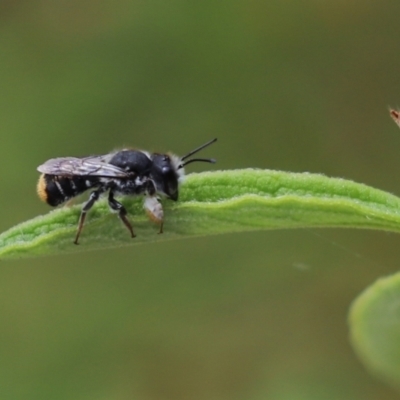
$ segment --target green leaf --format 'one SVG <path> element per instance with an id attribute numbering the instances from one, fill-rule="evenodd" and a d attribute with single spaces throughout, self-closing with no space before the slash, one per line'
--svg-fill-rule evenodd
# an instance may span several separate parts
<path id="1" fill-rule="evenodd" d="M 364 291 L 353 303 L 350 313 L 350 318 L 351 340 L 356 351 L 367 368 L 376 375 L 385 380 L 400 390 L 400 272 L 394 275 L 380 279 Z"/>
<path id="2" fill-rule="evenodd" d="M 266 170 L 247 169 L 243 170 L 209 172 L 188 175 L 180 190 L 180 199 L 177 203 L 169 200 L 163 200 L 165 212 L 164 234 L 159 235 L 157 226 L 149 222 L 142 208 L 142 199 L 125 197 L 122 201 L 128 210 L 137 237 L 132 239 L 126 229 L 116 216 L 110 212 L 106 200 L 102 200 L 89 212 L 78 246 L 73 244 L 81 206 L 77 206 L 61 208 L 16 226 L 0 235 L 0 257 L 16 257 L 75 252 L 196 236 L 265 229 L 329 227 L 365 228 L 400 231 L 400 199 L 388 193 L 346 180 L 326 177 L 318 174 L 300 173 L 290 173 Z"/>

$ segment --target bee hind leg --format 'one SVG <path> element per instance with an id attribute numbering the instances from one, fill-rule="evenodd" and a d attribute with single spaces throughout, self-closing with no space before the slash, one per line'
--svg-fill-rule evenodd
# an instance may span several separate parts
<path id="1" fill-rule="evenodd" d="M 133 228 L 131 224 L 127 218 L 127 213 L 126 209 L 121 203 L 114 199 L 114 194 L 111 190 L 109 193 L 108 199 L 108 203 L 111 209 L 118 212 L 119 217 L 130 232 L 132 239 L 136 236 L 133 231 Z"/>

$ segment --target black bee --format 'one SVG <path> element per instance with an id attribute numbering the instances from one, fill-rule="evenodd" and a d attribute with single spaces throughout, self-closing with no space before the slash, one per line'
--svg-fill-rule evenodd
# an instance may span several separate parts
<path id="1" fill-rule="evenodd" d="M 37 189 L 40 199 L 55 207 L 80 194 L 89 189 L 94 189 L 90 195 L 89 200 L 83 205 L 74 242 L 77 245 L 84 223 L 86 214 L 103 193 L 108 192 L 108 203 L 111 209 L 116 211 L 133 238 L 135 236 L 132 226 L 127 217 L 127 212 L 124 206 L 114 198 L 114 195 L 145 195 L 144 207 L 150 219 L 161 225 L 159 233 L 163 233 L 163 225 L 164 215 L 162 205 L 159 200 L 159 195 L 177 201 L 179 193 L 179 184 L 184 176 L 184 167 L 193 162 L 204 162 L 215 163 L 214 159 L 188 158 L 218 140 L 213 139 L 182 157 L 171 154 L 150 153 L 141 150 L 125 149 L 110 154 L 80 158 L 69 157 L 50 159 L 36 169 L 43 174 L 39 178 Z"/>

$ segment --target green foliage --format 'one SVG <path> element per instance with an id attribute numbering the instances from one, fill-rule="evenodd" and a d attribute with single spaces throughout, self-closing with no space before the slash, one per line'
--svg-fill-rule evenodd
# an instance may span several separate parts
<path id="1" fill-rule="evenodd" d="M 266 170 L 247 169 L 243 170 L 211 172 L 189 175 L 181 189 L 181 200 L 177 203 L 165 201 L 166 222 L 164 227 L 165 233 L 157 236 L 157 227 L 147 221 L 139 198 L 125 198 L 124 203 L 133 219 L 137 237 L 133 240 L 120 222 L 111 214 L 105 201 L 101 201 L 91 210 L 81 237 L 81 245 L 77 246 L 72 244 L 80 211 L 80 206 L 64 207 L 16 226 L 0 235 L 0 254 L 2 258 L 67 253 L 129 245 L 152 241 L 168 240 L 195 236 L 264 229 L 327 227 L 365 228 L 400 231 L 400 199 L 387 193 L 364 185 L 341 179 L 331 178 L 322 175 L 305 173 L 300 174 Z"/>
<path id="2" fill-rule="evenodd" d="M 353 179 L 399 194 L 399 131 L 387 115 L 386 107 L 399 105 L 397 38 L 400 34 L 396 2 L 385 8 L 380 2 L 296 2 L 263 1 L 207 2 L 150 2 L 114 1 L 64 2 L 34 1 L 3 1 L 0 27 L 1 133 L 2 230 L 51 209 L 35 197 L 36 166 L 52 157 L 97 155 L 126 146 L 182 154 L 209 137 L 217 136 L 221 143 L 206 155 L 218 158 L 218 169 L 241 168 L 249 166 L 296 171 L 314 171 Z M 241 218 L 243 209 L 225 209 L 209 224 L 216 202 L 188 204 L 192 176 L 188 178 L 179 203 L 165 201 L 166 219 L 164 236 L 144 215 L 140 199 L 124 199 L 138 238 L 132 240 L 123 225 L 102 201 L 90 212 L 78 246 L 73 246 L 80 206 L 61 209 L 2 234 L 2 259 L 27 256 L 21 260 L 3 261 L 0 271 L 0 356 L 3 368 L 0 377 L 0 398 L 12 399 L 188 399 L 286 399 L 395 400 L 399 395 L 365 372 L 349 347 L 347 327 L 343 317 L 351 300 L 377 277 L 397 272 L 399 252 L 398 235 L 383 232 L 337 229 L 320 233 L 329 240 L 321 240 L 306 230 L 281 230 L 215 236 L 130 246 L 145 240 L 157 241 L 190 235 L 182 229 L 216 230 L 228 223 L 223 216 Z M 252 194 L 255 217 L 232 230 L 259 229 L 289 225 L 291 216 L 298 218 L 306 197 L 297 196 L 293 199 Z M 354 225 L 353 210 L 342 217 L 347 226 L 359 226 L 373 215 L 385 229 L 397 229 L 395 199 L 386 214 L 382 206 L 367 207 Z M 205 220 L 192 227 L 190 218 L 202 211 Z M 83 251 L 113 245 L 127 245 L 112 251 Z M 284 219 L 278 216 L 279 201 L 287 202 Z M 308 198 L 310 202 L 331 202 L 312 193 Z M 353 200 L 350 207 L 365 206 L 368 201 Z M 29 258 L 35 254 L 55 254 L 48 257 Z M 350 194 L 338 198 L 349 205 Z M 70 251 L 83 253 L 62 256 Z"/>
<path id="3" fill-rule="evenodd" d="M 395 274 L 395 275 L 380 279 L 362 293 L 355 301 L 351 309 L 350 316 L 351 339 L 355 349 L 366 366 L 374 373 L 383 378 L 398 388 L 400 387 L 400 280 L 400 273 Z"/>

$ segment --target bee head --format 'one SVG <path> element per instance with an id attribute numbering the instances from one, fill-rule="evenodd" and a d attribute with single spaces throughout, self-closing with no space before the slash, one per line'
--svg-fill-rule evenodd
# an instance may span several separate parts
<path id="1" fill-rule="evenodd" d="M 153 154 L 152 159 L 153 162 L 152 173 L 151 173 L 157 192 L 161 192 L 169 198 L 175 201 L 178 199 L 178 180 L 179 176 L 173 164 L 169 155 L 163 154 Z"/>
<path id="2" fill-rule="evenodd" d="M 191 158 L 189 157 L 198 152 L 216 141 L 218 139 L 213 139 L 182 157 L 178 157 L 173 155 L 161 154 L 153 154 L 152 157 L 153 166 L 151 175 L 157 191 L 164 194 L 169 198 L 175 201 L 178 199 L 178 191 L 179 181 L 183 178 L 184 172 L 183 168 L 187 165 L 193 162 L 202 162 L 215 163 L 215 159 L 195 158 Z"/>

